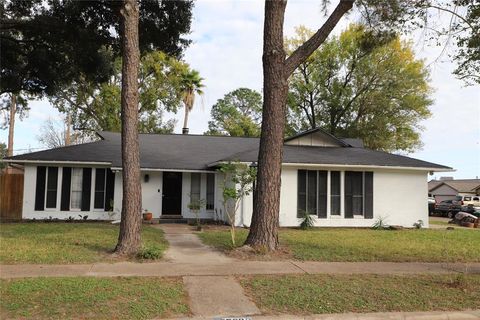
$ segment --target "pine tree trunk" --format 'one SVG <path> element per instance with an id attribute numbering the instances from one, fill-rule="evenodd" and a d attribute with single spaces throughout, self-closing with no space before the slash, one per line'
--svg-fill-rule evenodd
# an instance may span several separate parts
<path id="1" fill-rule="evenodd" d="M 138 78 L 139 56 L 138 30 L 139 10 L 136 0 L 124 0 L 121 11 L 121 26 L 122 48 L 122 86 L 121 101 L 122 123 L 122 163 L 123 193 L 120 231 L 118 241 L 115 252 L 120 255 L 132 255 L 137 253 L 141 244 L 141 197 L 140 174 L 139 148 L 138 135 Z"/>
<path id="2" fill-rule="evenodd" d="M 13 156 L 14 142 L 14 129 L 15 125 L 16 107 L 16 95 L 12 93 L 11 97 L 11 101 L 9 113 L 9 126 L 8 141 L 7 152 L 7 156 Z"/>
<path id="3" fill-rule="evenodd" d="M 287 78 L 284 71 L 285 57 L 286 57 L 283 44 L 283 23 L 286 1 L 266 1 L 265 8 L 263 60 L 264 90 L 264 99 L 262 117 L 262 124 L 258 163 L 258 171 L 251 228 L 245 244 L 258 248 L 264 248 L 268 250 L 276 250 L 278 246 L 278 231 L 282 157 L 283 153 L 283 142 L 285 122 L 285 108 L 288 89 Z"/>
<path id="4" fill-rule="evenodd" d="M 285 113 L 288 90 L 288 78 L 300 64 L 304 62 L 326 39 L 340 19 L 352 6 L 355 0 L 341 0 L 335 9 L 320 29 L 309 39 L 299 47 L 286 59 L 283 40 L 283 28 L 284 16 L 287 0 L 266 0 L 265 5 L 263 60 L 264 84 L 264 100 L 262 116 L 262 126 L 259 150 L 258 163 L 257 185 L 254 195 L 254 205 L 250 230 L 245 244 L 253 247 L 274 250 L 278 249 L 278 234 L 282 160 L 283 156 L 283 145 L 285 121 Z"/>

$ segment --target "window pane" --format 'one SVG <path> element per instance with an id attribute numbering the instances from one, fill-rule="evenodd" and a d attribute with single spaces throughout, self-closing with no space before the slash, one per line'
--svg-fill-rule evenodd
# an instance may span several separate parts
<path id="1" fill-rule="evenodd" d="M 95 187 L 94 208 L 96 209 L 101 209 L 105 208 L 105 187 L 106 169 L 98 169 L 100 168 L 96 169 L 95 183 Z"/>
<path id="2" fill-rule="evenodd" d="M 318 217 L 322 218 L 326 218 L 327 216 L 327 176 L 328 172 L 326 171 L 318 171 Z"/>
<path id="3" fill-rule="evenodd" d="M 201 200 L 200 199 L 200 185 L 201 177 L 200 173 L 191 173 L 191 184 L 190 201 L 192 202 Z"/>
<path id="4" fill-rule="evenodd" d="M 304 212 L 306 211 L 306 170 L 298 170 L 297 193 L 297 217 L 302 217 Z"/>
<path id="5" fill-rule="evenodd" d="M 331 215 L 340 215 L 341 198 L 340 189 L 340 172 L 338 171 L 332 171 L 331 174 Z"/>
<path id="6" fill-rule="evenodd" d="M 48 167 L 47 181 L 46 200 L 46 208 L 56 208 L 57 193 L 58 173 L 58 168 L 56 167 Z"/>
<path id="7" fill-rule="evenodd" d="M 215 182 L 215 175 L 212 173 L 208 173 L 207 176 L 207 181 L 206 200 L 206 209 L 209 210 L 213 210 L 214 208 L 214 202 Z"/>
<path id="8" fill-rule="evenodd" d="M 71 209 L 81 209 L 82 192 L 83 170 L 82 168 L 72 168 L 71 185 L 71 201 L 70 205 Z"/>
<path id="9" fill-rule="evenodd" d="M 308 179 L 307 188 L 307 212 L 312 215 L 317 215 L 317 171 L 307 171 L 307 181 Z"/>

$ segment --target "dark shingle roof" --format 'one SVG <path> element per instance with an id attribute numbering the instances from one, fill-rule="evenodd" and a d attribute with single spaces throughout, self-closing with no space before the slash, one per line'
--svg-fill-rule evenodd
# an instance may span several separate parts
<path id="1" fill-rule="evenodd" d="M 248 162 L 257 161 L 259 138 L 192 135 L 174 135 L 140 134 L 140 156 L 142 168 L 198 170 L 206 170 L 211 165 L 221 161 L 236 160 Z M 317 147 L 284 145 L 284 163 L 329 164 L 352 165 L 366 165 L 440 169 L 448 170 L 451 168 L 440 165 L 402 156 L 362 148 L 346 147 Z M 90 143 L 47 150 L 11 157 L 10 160 L 58 161 L 101 162 L 111 163 L 112 167 L 121 167 L 121 144 L 120 133 L 103 132 L 99 134 L 103 140 Z"/>

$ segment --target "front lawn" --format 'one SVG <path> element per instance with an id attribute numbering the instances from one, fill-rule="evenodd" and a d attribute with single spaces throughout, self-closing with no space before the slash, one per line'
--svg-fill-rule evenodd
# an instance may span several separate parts
<path id="1" fill-rule="evenodd" d="M 169 317 L 189 314 L 187 296 L 183 289 L 182 279 L 178 278 L 88 278 L 74 277 L 70 278 L 37 278 L 14 280 L 0 280 L 0 319 L 150 319 L 156 317 Z"/>
<path id="2" fill-rule="evenodd" d="M 241 278 L 241 283 L 246 292 L 263 312 L 276 314 L 280 313 L 307 314 L 360 312 L 425 311 L 467 310 L 480 308 L 480 275 L 385 276 L 371 275 L 298 275 L 294 276 L 257 276 Z"/>
<path id="3" fill-rule="evenodd" d="M 111 255 L 118 238 L 119 226 L 106 223 L 41 223 L 34 223 L 4 224 L 0 225 L 0 263 L 7 264 L 18 264 L 23 263 L 46 264 L 89 263 L 103 261 L 114 261 Z M 164 238 L 162 230 L 143 225 L 142 236 L 144 247 L 155 248 L 161 252 L 167 248 L 168 244 Z"/>
<path id="4" fill-rule="evenodd" d="M 451 230 L 417 230 L 413 229 L 393 231 L 388 230 L 355 229 L 339 228 L 323 228 L 304 231 L 297 229 L 280 229 L 280 243 L 287 247 L 293 257 L 299 260 L 324 261 L 381 261 L 404 262 L 480 262 L 480 251 L 476 247 L 480 240 L 480 233 L 476 230 L 463 230 L 459 229 Z M 226 251 L 232 250 L 228 231 L 207 230 L 199 235 L 205 244 L 219 248 Z M 248 231 L 240 228 L 237 233 L 237 243 L 242 244 L 246 238 Z"/>

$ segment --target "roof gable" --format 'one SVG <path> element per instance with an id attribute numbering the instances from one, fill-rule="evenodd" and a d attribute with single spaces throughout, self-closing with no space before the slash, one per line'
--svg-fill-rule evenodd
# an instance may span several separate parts
<path id="1" fill-rule="evenodd" d="M 327 147 L 350 147 L 350 145 L 344 141 L 319 128 L 308 130 L 294 136 L 288 138 L 284 140 L 286 145 L 306 146 Z"/>

